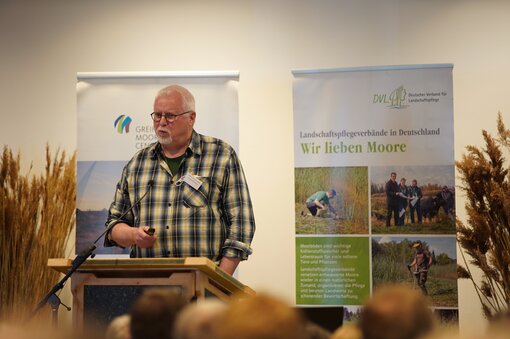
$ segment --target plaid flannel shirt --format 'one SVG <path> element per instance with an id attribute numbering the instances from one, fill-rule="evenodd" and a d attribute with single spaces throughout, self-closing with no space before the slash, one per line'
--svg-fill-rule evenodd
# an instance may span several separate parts
<path id="1" fill-rule="evenodd" d="M 255 223 L 248 188 L 240 162 L 233 148 L 221 140 L 199 134 L 193 130 L 191 142 L 177 174 L 173 176 L 164 159 L 160 143 L 155 143 L 137 153 L 125 166 L 120 180 L 117 185 L 114 200 L 110 207 L 106 224 L 124 222 L 133 227 L 150 226 L 156 229 L 157 239 L 153 247 L 144 249 L 133 246 L 131 250 L 131 257 L 206 257 L 216 261 L 224 257 L 247 259 L 252 251 L 250 246 L 255 230 Z M 183 180 L 184 176 L 189 173 L 202 182 L 199 188 L 195 189 Z M 117 246 L 114 242 L 105 237 L 105 246 Z M 131 209 L 122 219 L 122 214 Z"/>

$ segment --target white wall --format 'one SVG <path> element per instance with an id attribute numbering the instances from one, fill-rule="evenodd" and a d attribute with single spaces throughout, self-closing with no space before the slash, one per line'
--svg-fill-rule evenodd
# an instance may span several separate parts
<path id="1" fill-rule="evenodd" d="M 44 166 L 44 146 L 48 142 L 53 149 L 60 147 L 68 151 L 76 150 L 76 109 L 75 93 L 76 71 L 240 70 L 240 153 L 251 190 L 258 228 L 253 245 L 255 252 L 251 259 L 241 265 L 241 279 L 257 290 L 269 290 L 294 301 L 295 288 L 293 187 L 292 77 L 290 71 L 296 69 L 437 63 L 454 63 L 455 147 L 456 159 L 460 159 L 466 144 L 481 145 L 481 127 L 494 132 L 497 111 L 501 110 L 510 126 L 510 97 L 507 93 L 510 70 L 510 1 L 428 0 L 362 0 L 314 1 L 310 0 L 192 1 L 146 1 L 128 0 L 106 1 L 24 1 L 2 0 L 0 4 L 0 143 L 21 151 L 26 165 L 33 162 L 37 170 Z M 459 295 L 461 329 L 463 333 L 481 333 L 485 325 L 475 293 L 469 281 L 461 281 Z M 458 214 L 464 219 L 463 199 L 458 199 Z"/>

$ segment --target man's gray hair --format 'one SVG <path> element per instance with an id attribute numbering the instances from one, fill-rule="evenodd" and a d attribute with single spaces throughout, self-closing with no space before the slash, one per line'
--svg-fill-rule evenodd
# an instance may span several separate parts
<path id="1" fill-rule="evenodd" d="M 156 98 L 167 96 L 174 92 L 176 92 L 180 94 L 183 100 L 183 110 L 186 111 L 191 111 L 195 112 L 195 101 L 194 97 L 189 90 L 179 85 L 170 85 L 166 87 L 161 89 L 157 94 Z"/>

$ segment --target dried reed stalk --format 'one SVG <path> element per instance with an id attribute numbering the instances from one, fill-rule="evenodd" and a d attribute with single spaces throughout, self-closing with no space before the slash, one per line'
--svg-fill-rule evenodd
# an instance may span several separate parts
<path id="1" fill-rule="evenodd" d="M 0 230 L 2 234 L 0 241 L 0 320 L 14 320 L 24 318 L 58 281 L 59 274 L 46 266 L 48 258 L 63 257 L 70 233 L 75 224 L 76 178 L 76 154 L 67 160 L 64 152 L 57 151 L 53 159 L 48 146 L 46 146 L 46 167 L 43 175 L 20 175 L 20 155 L 14 156 L 8 148 L 4 147 L 0 165 Z"/>
<path id="2" fill-rule="evenodd" d="M 482 305 L 483 312 L 486 317 L 490 318 L 509 309 L 510 299 L 510 206 L 509 166 L 505 166 L 505 160 L 502 149 L 510 150 L 510 130 L 506 129 L 500 112 L 497 119 L 498 133 L 498 139 L 493 138 L 486 130 L 482 131 L 485 142 L 485 149 L 480 149 L 474 146 L 466 146 L 467 152 L 456 164 L 462 183 L 461 189 L 465 192 L 467 200 L 465 206 L 467 213 L 467 225 L 457 220 L 457 238 L 460 245 L 471 258 L 470 263 L 481 270 L 483 274 L 481 282 L 477 283 L 474 279 L 463 252 L 461 251 L 465 266 L 458 265 L 459 278 L 466 278 L 471 279 Z"/>

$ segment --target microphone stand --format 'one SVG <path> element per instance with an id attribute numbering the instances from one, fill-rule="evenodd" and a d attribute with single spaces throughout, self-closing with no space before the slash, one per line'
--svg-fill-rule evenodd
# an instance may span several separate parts
<path id="1" fill-rule="evenodd" d="M 60 291 L 64 287 L 65 283 L 68 279 L 90 256 L 92 258 L 96 255 L 92 252 L 96 249 L 96 244 L 99 239 L 108 231 L 113 227 L 109 226 L 94 243 L 90 245 L 79 253 L 73 261 L 71 267 L 61 280 L 51 289 L 48 293 L 38 304 L 29 317 L 28 320 L 29 321 L 33 318 L 42 307 L 47 303 L 51 306 L 52 312 L 52 323 L 53 327 L 57 328 L 58 318 L 58 309 L 61 304 L 70 312 L 71 308 L 62 303 L 60 299 L 56 293 Z"/>
<path id="2" fill-rule="evenodd" d="M 92 252 L 97 248 L 96 244 L 104 235 L 111 231 L 118 222 L 133 209 L 133 207 L 140 203 L 143 198 L 148 194 L 154 182 L 151 178 L 148 184 L 148 189 L 135 203 L 117 218 L 113 220 L 93 243 L 81 251 L 75 258 L 72 263 L 71 267 L 65 275 L 50 291 L 38 304 L 27 320 L 30 321 L 43 306 L 47 303 L 49 303 L 52 309 L 52 324 L 55 328 L 57 326 L 58 312 L 58 307 L 62 304 L 69 312 L 71 308 L 62 303 L 60 298 L 55 294 L 63 288 L 65 283 L 68 279 L 89 257 L 94 258 L 95 254 Z"/>

